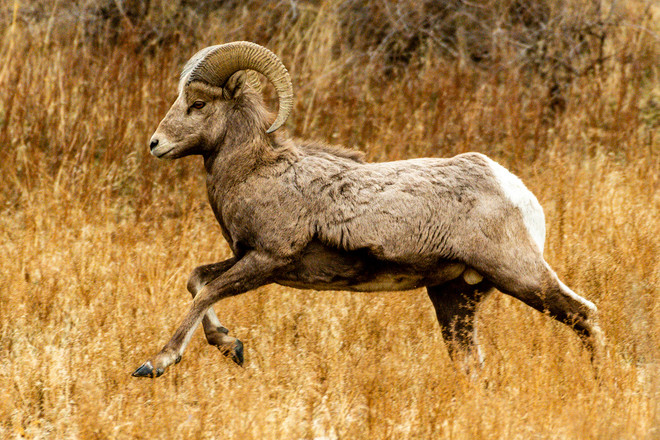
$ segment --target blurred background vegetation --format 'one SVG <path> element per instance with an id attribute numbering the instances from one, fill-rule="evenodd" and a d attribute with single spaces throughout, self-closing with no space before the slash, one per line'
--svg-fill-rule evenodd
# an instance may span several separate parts
<path id="1" fill-rule="evenodd" d="M 660 341 L 660 148 L 660 10 L 654 1 L 544 0 L 309 0 L 4 0 L 0 5 L 0 391 L 0 437 L 7 438 L 625 438 L 657 438 L 660 421 L 660 375 L 658 365 Z M 469 379 L 456 372 L 446 355 L 428 298 L 423 291 L 369 295 L 303 292 L 272 285 L 222 302 L 218 309 L 222 322 L 246 343 L 246 368 L 237 370 L 196 335 L 182 362 L 155 382 L 132 381 L 129 373 L 171 335 L 189 304 L 185 278 L 196 265 L 220 260 L 230 255 L 206 201 L 203 172 L 196 157 L 166 163 L 152 158 L 146 143 L 176 95 L 177 76 L 186 60 L 201 47 L 236 40 L 252 40 L 273 50 L 291 70 L 296 105 L 284 129 L 292 136 L 314 138 L 363 150 L 371 160 L 392 160 L 423 156 L 448 156 L 467 151 L 485 152 L 520 176 L 543 204 L 548 224 L 546 258 L 567 284 L 597 304 L 611 353 L 601 378 L 595 379 L 585 352 L 570 330 L 502 295 L 493 295 L 484 305 L 478 322 L 487 359 L 482 375 Z M 272 89 L 265 88 L 274 109 Z"/>

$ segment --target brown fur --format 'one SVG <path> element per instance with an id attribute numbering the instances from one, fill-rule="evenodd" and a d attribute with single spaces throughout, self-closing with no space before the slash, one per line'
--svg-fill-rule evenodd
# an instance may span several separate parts
<path id="1" fill-rule="evenodd" d="M 194 270 L 188 285 L 194 298 L 191 310 L 164 350 L 136 371 L 137 375 L 159 374 L 180 357 L 201 317 L 209 342 L 229 351 L 236 361 L 239 341 L 226 336 L 211 307 L 218 300 L 273 282 L 295 287 L 362 291 L 427 288 L 447 343 L 477 348 L 472 323 L 479 299 L 493 286 L 572 326 L 590 343 L 598 339 L 599 331 L 595 319 L 595 307 L 563 285 L 545 262 L 529 232 L 521 211 L 510 199 L 493 170 L 492 162 L 481 154 L 469 153 L 446 159 L 420 159 L 383 163 L 364 163 L 359 152 L 315 142 L 292 140 L 282 135 L 265 134 L 271 117 L 259 96 L 247 87 L 240 71 L 221 88 L 195 82 L 184 88 L 152 138 L 153 155 L 174 158 L 195 154 L 203 155 L 210 203 L 235 258 Z M 468 269 L 484 277 L 475 284 L 468 284 L 460 275 Z M 196 100 L 206 100 L 202 110 L 189 109 Z M 532 206 L 539 206 L 532 194 L 524 193 Z"/>

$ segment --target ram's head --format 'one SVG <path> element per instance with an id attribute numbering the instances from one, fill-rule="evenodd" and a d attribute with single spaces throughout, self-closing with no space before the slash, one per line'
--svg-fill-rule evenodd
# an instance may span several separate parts
<path id="1" fill-rule="evenodd" d="M 265 48 L 250 42 L 234 42 L 226 44 L 208 47 L 195 54 L 187 63 L 182 72 L 178 89 L 178 96 L 150 140 L 151 152 L 155 157 L 173 159 L 193 154 L 203 154 L 221 144 L 229 128 L 245 131 L 260 129 L 268 133 L 272 133 L 284 124 L 291 110 L 293 102 L 292 83 L 285 67 L 275 54 Z M 246 99 L 246 91 L 250 88 L 259 91 L 259 80 L 254 71 L 263 74 L 274 86 L 279 98 L 279 109 L 277 117 L 270 127 L 232 127 L 239 122 L 232 117 L 240 105 L 257 106 L 262 102 Z M 246 110 L 260 111 L 255 108 Z"/>

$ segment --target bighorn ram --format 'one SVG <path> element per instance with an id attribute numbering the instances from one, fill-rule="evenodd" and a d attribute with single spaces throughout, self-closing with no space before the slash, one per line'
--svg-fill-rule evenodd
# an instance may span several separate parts
<path id="1" fill-rule="evenodd" d="M 218 300 L 272 283 L 299 288 L 367 291 L 416 289 L 426 287 L 452 358 L 459 352 L 480 359 L 473 322 L 478 302 L 494 287 L 572 327 L 593 351 L 600 343 L 600 332 L 596 319 L 596 307 L 563 284 L 542 257 L 545 231 L 543 210 L 535 197 L 518 178 L 484 155 L 471 152 L 447 159 L 429 158 L 380 163 L 363 163 L 360 153 L 319 143 L 295 141 L 274 132 L 286 121 L 292 107 L 292 85 L 286 68 L 271 51 L 250 42 L 236 42 L 202 49 L 187 62 L 181 75 L 177 98 L 150 140 L 151 153 L 158 158 L 174 159 L 194 154 L 204 157 L 209 201 L 234 256 L 228 260 L 195 268 L 187 284 L 194 301 L 184 321 L 163 349 L 134 372 L 133 376 L 160 376 L 168 366 L 178 362 L 201 320 L 207 340 L 239 364 L 243 363 L 243 345 L 220 324 L 212 306 Z M 272 126 L 255 78 L 247 70 L 259 71 L 274 85 L 279 97 L 279 112 Z"/>

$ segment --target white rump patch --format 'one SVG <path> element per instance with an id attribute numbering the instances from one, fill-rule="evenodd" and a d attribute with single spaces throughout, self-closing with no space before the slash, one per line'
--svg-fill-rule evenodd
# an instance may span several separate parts
<path id="1" fill-rule="evenodd" d="M 521 180 L 502 166 L 486 156 L 487 161 L 501 188 L 508 199 L 518 208 L 522 215 L 525 226 L 533 240 L 537 245 L 542 255 L 543 254 L 545 238 L 545 220 L 543 210 L 533 193 L 527 189 Z"/>

